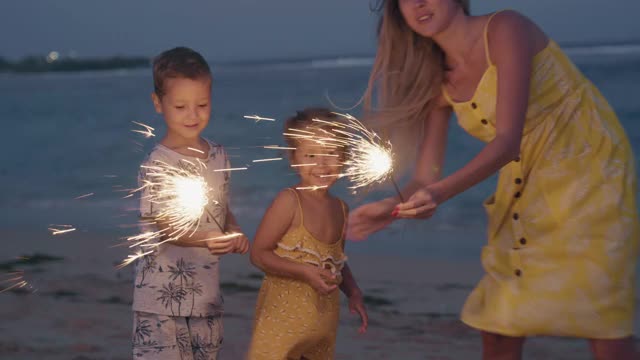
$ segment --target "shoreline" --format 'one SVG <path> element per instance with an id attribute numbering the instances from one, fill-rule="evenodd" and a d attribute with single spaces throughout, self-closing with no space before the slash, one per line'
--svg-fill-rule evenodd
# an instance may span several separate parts
<path id="1" fill-rule="evenodd" d="M 116 270 L 112 267 L 126 251 L 122 248 L 96 251 L 111 239 L 71 233 L 67 238 L 57 237 L 42 245 L 38 251 L 44 260 L 23 267 L 26 276 L 30 276 L 36 292 L 10 291 L 0 295 L 0 357 L 15 359 L 130 359 L 132 267 Z M 353 254 L 349 261 L 355 276 L 365 295 L 370 319 L 369 331 L 363 335 L 356 334 L 360 318 L 349 313 L 343 296 L 335 359 L 474 359 L 481 355 L 480 333 L 464 325 L 458 318 L 464 300 L 482 274 L 479 262 L 423 260 L 412 258 Z M 220 359 L 241 359 L 250 340 L 256 296 L 262 279 L 262 272 L 250 265 L 248 256 L 228 255 L 221 259 L 221 287 L 225 296 L 225 340 Z M 583 359 L 589 357 L 587 341 L 577 339 L 536 337 L 528 340 L 525 346 L 525 359 Z M 13 248 L 14 252 L 34 247 L 24 241 Z M 60 246 L 68 242 L 63 259 L 55 259 L 60 253 Z"/>

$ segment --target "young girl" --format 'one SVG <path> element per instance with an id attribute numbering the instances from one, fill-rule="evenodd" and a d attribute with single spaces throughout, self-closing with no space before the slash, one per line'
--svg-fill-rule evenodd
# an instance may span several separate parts
<path id="1" fill-rule="evenodd" d="M 520 359 L 525 336 L 545 335 L 587 338 L 597 359 L 636 359 L 632 338 L 635 298 L 635 277 L 639 232 L 636 198 L 636 169 L 630 144 L 615 114 L 598 90 L 574 65 L 555 42 L 530 20 L 513 11 L 470 17 L 468 0 L 386 0 L 379 30 L 379 45 L 367 97 L 371 105 L 371 89 L 377 84 L 380 96 L 378 106 L 391 133 L 407 128 L 409 134 L 425 129 L 413 180 L 404 191 L 406 204 L 392 198 L 363 206 L 352 213 L 349 236 L 362 239 L 398 218 L 429 218 L 441 204 L 500 170 L 496 193 L 484 203 L 488 216 L 488 244 L 481 253 L 486 275 L 469 297 L 462 311 L 462 321 L 482 332 L 485 359 Z M 440 178 L 450 114 L 454 111 L 461 126 L 471 135 L 487 143 L 484 149 L 461 169 L 448 176 Z"/>
<path id="2" fill-rule="evenodd" d="M 361 293 L 347 264 L 343 248 L 348 209 L 343 201 L 331 195 L 328 190 L 336 180 L 344 153 L 338 150 L 324 148 L 312 141 L 287 138 L 288 146 L 296 149 L 290 153 L 291 164 L 298 170 L 300 181 L 296 187 L 286 189 L 279 193 L 265 214 L 259 227 L 251 252 L 251 262 L 266 273 L 257 302 L 254 332 L 249 351 L 249 359 L 333 359 L 339 315 L 339 294 L 335 289 L 340 288 L 348 298 L 351 312 L 360 314 L 362 323 L 359 332 L 366 331 L 368 319 Z M 293 129 L 313 132 L 316 126 L 312 119 L 337 120 L 337 116 L 325 109 L 308 109 L 287 120 L 285 129 L 289 132 Z"/>

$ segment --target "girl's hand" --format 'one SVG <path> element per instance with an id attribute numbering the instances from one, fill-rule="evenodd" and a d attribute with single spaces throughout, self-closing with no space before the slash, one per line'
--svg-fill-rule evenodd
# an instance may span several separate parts
<path id="1" fill-rule="evenodd" d="M 440 202 L 437 197 L 436 193 L 428 188 L 425 187 L 418 190 L 405 202 L 397 205 L 393 213 L 395 217 L 409 219 L 423 219 L 430 218 L 435 212 Z"/>
<path id="2" fill-rule="evenodd" d="M 386 199 L 361 206 L 351 212 L 348 220 L 347 239 L 359 241 L 364 240 L 373 233 L 382 229 L 391 223 L 394 219 L 392 214 L 396 202 L 389 199 Z"/>
<path id="3" fill-rule="evenodd" d="M 352 315 L 357 313 L 360 316 L 362 324 L 358 330 L 359 333 L 362 334 L 366 332 L 368 325 L 368 315 L 366 309 L 364 305 L 362 292 L 359 289 L 349 296 L 349 309 Z"/>
<path id="4" fill-rule="evenodd" d="M 327 295 L 336 290 L 339 287 L 335 284 L 331 285 L 327 282 L 335 281 L 336 276 L 330 272 L 332 271 L 315 266 L 311 265 L 306 265 L 303 276 L 306 282 L 315 290 L 319 293 L 323 295 Z"/>

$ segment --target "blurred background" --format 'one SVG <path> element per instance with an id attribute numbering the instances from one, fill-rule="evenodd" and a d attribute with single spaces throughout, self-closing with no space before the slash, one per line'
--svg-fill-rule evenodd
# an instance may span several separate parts
<path id="1" fill-rule="evenodd" d="M 378 14 L 371 10 L 376 2 L 333 0 L 142 1 L 33 0 L 0 3 L 0 119 L 4 135 L 0 145 L 0 234 L 3 238 L 0 254 L 0 271 L 23 271 L 29 286 L 0 294 L 0 358 L 127 358 L 130 323 L 128 305 L 130 270 L 115 270 L 113 265 L 127 255 L 127 248 L 115 247 L 123 237 L 134 233 L 137 215 L 135 199 L 122 199 L 134 185 L 139 164 L 164 131 L 162 120 L 153 110 L 150 98 L 152 83 L 149 59 L 162 51 L 175 46 L 188 46 L 202 53 L 210 63 L 214 74 L 212 121 L 203 135 L 226 146 L 234 166 L 249 166 L 249 170 L 232 173 L 232 207 L 248 236 L 252 237 L 265 209 L 279 190 L 297 181 L 285 161 L 256 164 L 250 160 L 281 156 L 278 151 L 259 148 L 264 145 L 282 144 L 282 120 L 306 106 L 336 106 L 357 116 L 361 109 L 356 106 L 365 89 L 375 50 L 375 30 Z M 508 7 L 525 13 L 555 39 L 612 104 L 632 142 L 636 155 L 640 149 L 640 103 L 637 98 L 640 75 L 640 2 L 632 0 L 593 0 L 535 1 L 515 0 L 472 2 L 472 13 L 481 14 Z M 391 258 L 421 264 L 436 262 L 463 263 L 478 270 L 480 250 L 485 242 L 485 216 L 480 202 L 494 191 L 494 177 L 443 205 L 432 220 L 420 222 L 400 222 L 366 242 L 348 244 L 347 251 L 352 259 Z M 105 304 L 112 304 L 114 339 L 102 338 L 102 345 L 74 341 L 90 325 L 63 320 L 76 317 L 79 303 L 89 312 Z M 451 129 L 445 172 L 452 172 L 474 156 L 483 146 L 454 125 Z M 342 181 L 335 191 L 352 206 L 392 193 L 388 186 L 369 193 L 351 194 Z M 454 317 L 470 288 L 463 287 L 460 296 L 436 305 Z M 380 351 L 352 350 L 339 342 L 343 358 L 371 358 Z M 148 139 L 130 130 L 140 129 L 133 121 L 156 127 L 156 137 Z M 75 232 L 53 236 L 49 227 L 71 224 Z M 255 115 L 276 118 L 277 122 L 255 122 L 242 116 Z M 405 277 L 423 276 L 407 270 Z M 468 287 L 481 273 L 473 273 Z M 398 300 L 395 311 L 405 310 Z"/>

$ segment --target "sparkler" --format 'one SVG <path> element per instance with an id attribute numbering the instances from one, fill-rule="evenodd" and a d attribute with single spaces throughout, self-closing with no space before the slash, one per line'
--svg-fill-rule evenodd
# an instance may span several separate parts
<path id="1" fill-rule="evenodd" d="M 391 143 L 383 140 L 380 136 L 373 131 L 368 129 L 356 118 L 348 114 L 334 113 L 346 119 L 346 122 L 330 121 L 319 119 L 312 119 L 321 126 L 317 128 L 310 127 L 310 131 L 295 129 L 287 129 L 291 132 L 286 132 L 285 136 L 313 141 L 325 148 L 343 148 L 346 152 L 346 159 L 342 164 L 344 170 L 341 174 L 327 176 L 348 177 L 352 184 L 349 188 L 354 190 L 376 183 L 381 183 L 389 178 L 402 202 L 404 200 L 399 188 L 392 175 L 393 171 L 393 155 Z M 328 125 L 329 129 L 322 128 L 321 125 Z"/>
<path id="2" fill-rule="evenodd" d="M 137 122 L 133 121 L 131 122 L 143 128 L 145 130 L 130 130 L 133 132 L 141 134 L 146 138 L 155 137 L 155 135 L 153 132 L 155 129 L 153 127 Z"/>
<path id="3" fill-rule="evenodd" d="M 120 268 L 128 265 L 136 260 L 152 253 L 155 247 L 167 242 L 174 241 L 185 236 L 190 237 L 195 233 L 199 226 L 200 220 L 207 210 L 207 205 L 211 202 L 217 203 L 213 198 L 213 189 L 210 188 L 202 174 L 206 167 L 204 163 L 199 161 L 195 162 L 184 160 L 180 166 L 174 166 L 158 160 L 151 165 L 142 165 L 146 172 L 143 182 L 140 188 L 132 190 L 129 195 L 133 195 L 137 192 L 147 190 L 146 200 L 158 206 L 160 210 L 153 220 L 146 222 L 146 225 L 156 225 L 161 222 L 167 226 L 157 231 L 150 231 L 126 238 L 128 242 L 132 242 L 131 248 L 138 247 L 135 253 L 128 256 L 119 266 Z M 222 239 L 228 236 L 234 237 L 240 235 L 236 233 L 226 233 L 222 225 L 218 222 L 213 214 L 208 214 L 225 236 L 214 239 Z M 247 168 L 217 169 L 213 171 L 233 171 Z M 161 242 L 152 241 L 158 238 L 164 238 Z M 200 241 L 214 240 L 213 238 Z"/>
<path id="4" fill-rule="evenodd" d="M 16 271 L 14 272 L 10 272 L 5 274 L 8 278 L 0 280 L 0 284 L 11 283 L 8 287 L 0 290 L 0 293 L 6 292 L 11 290 L 15 288 L 23 288 L 27 286 L 31 287 L 26 280 L 24 280 L 24 271 Z"/>
<path id="5" fill-rule="evenodd" d="M 73 225 L 53 225 L 53 224 L 48 228 L 52 233 L 52 235 L 58 235 L 74 231 L 77 229 L 72 226 Z"/>
<path id="6" fill-rule="evenodd" d="M 90 193 L 82 195 L 79 196 L 74 198 L 74 200 L 77 200 L 89 197 L 94 195 L 93 191 L 92 193 Z"/>
<path id="7" fill-rule="evenodd" d="M 169 238 L 176 239 L 191 233 L 189 236 L 193 234 L 197 228 L 207 205 L 211 199 L 213 190 L 209 187 L 201 172 L 206 169 L 206 165 L 199 161 L 195 163 L 183 160 L 188 166 L 174 166 L 158 160 L 152 165 L 142 165 L 147 172 L 142 187 L 133 191 L 140 191 L 144 189 L 149 189 L 147 200 L 154 204 L 158 205 L 161 210 L 155 218 L 159 221 L 166 223 L 171 230 L 165 235 Z"/>
<path id="8" fill-rule="evenodd" d="M 256 123 L 262 121 L 275 121 L 275 119 L 263 117 L 256 115 L 244 115 L 246 116 L 242 116 L 247 119 L 251 119 L 256 120 Z"/>

